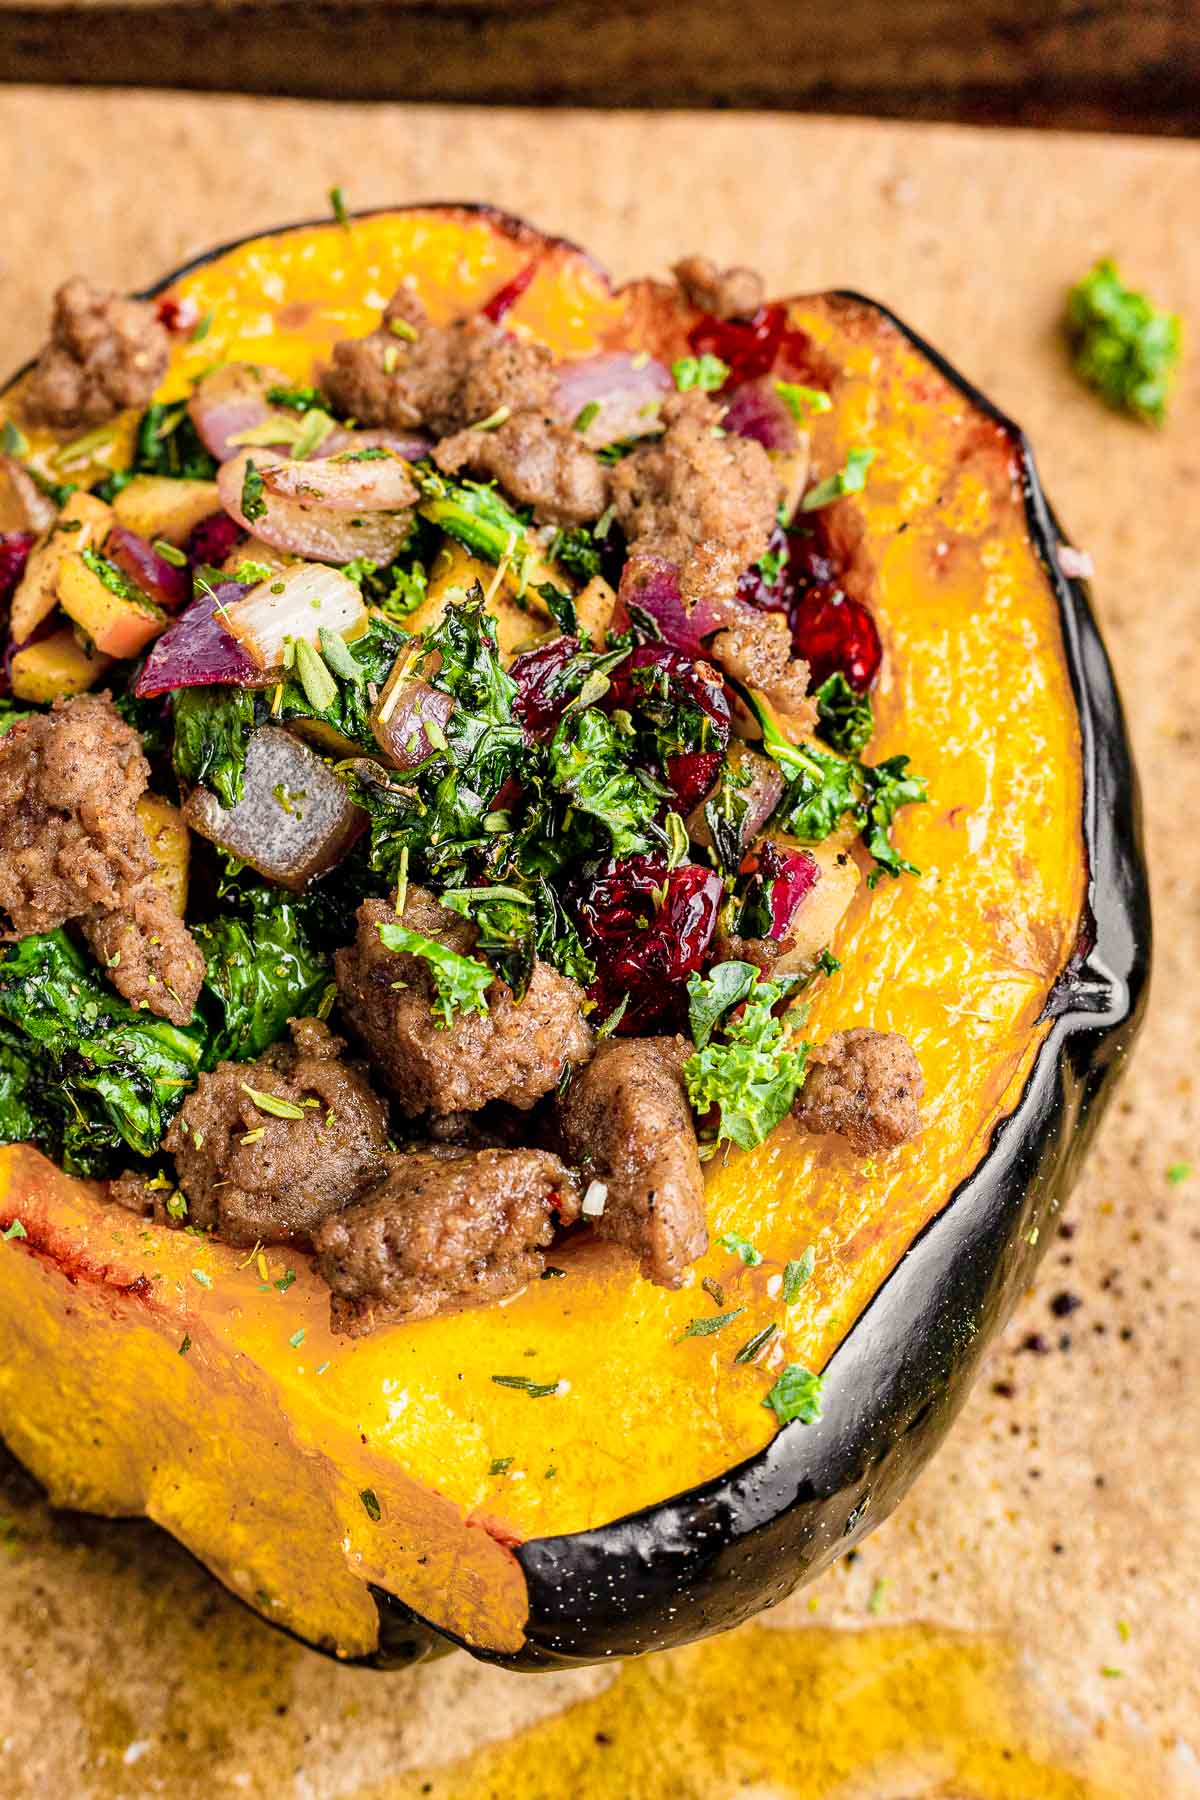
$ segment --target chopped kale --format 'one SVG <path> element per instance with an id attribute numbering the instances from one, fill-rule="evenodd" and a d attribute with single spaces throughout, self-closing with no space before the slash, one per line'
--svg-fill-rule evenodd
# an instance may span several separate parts
<path id="1" fill-rule="evenodd" d="M 330 960 L 312 944 L 295 897 L 277 888 L 260 884 L 235 889 L 224 901 L 219 916 L 192 929 L 208 965 L 199 1006 L 210 1027 L 204 1062 L 209 1069 L 219 1060 L 246 1061 L 255 1057 L 284 1035 L 289 1018 L 323 1013 L 332 997 Z"/>
<path id="2" fill-rule="evenodd" d="M 459 1015 L 474 1011 L 486 1017 L 488 1009 L 486 994 L 493 981 L 493 971 L 489 965 L 474 958 L 461 955 L 439 941 L 424 936 L 396 922 L 381 922 L 378 927 L 381 940 L 388 949 L 417 956 L 429 963 L 434 983 L 435 995 L 432 1010 L 443 1026 L 449 1028 Z"/>
<path id="3" fill-rule="evenodd" d="M 260 704 L 255 690 L 226 685 L 179 688 L 170 696 L 174 732 L 172 753 L 175 771 L 185 790 L 201 783 L 209 787 L 226 808 L 233 808 L 242 798 L 246 754 L 256 723 L 257 708 Z"/>
<path id="4" fill-rule="evenodd" d="M 1111 407 L 1159 426 L 1164 422 L 1173 374 L 1181 352 L 1182 330 L 1178 316 L 1159 311 L 1140 293 L 1125 286 L 1112 260 L 1103 259 L 1068 293 L 1065 323 L 1075 371 Z"/>
<path id="5" fill-rule="evenodd" d="M 844 755 L 857 756 L 869 741 L 874 729 L 873 710 L 869 696 L 858 694 L 840 671 L 833 674 L 815 691 L 818 717 L 817 734 L 837 752 Z"/>
<path id="6" fill-rule="evenodd" d="M 59 1156 L 68 1171 L 94 1175 L 111 1172 L 133 1153 L 153 1155 L 186 1090 L 194 1083 L 202 1062 L 203 1042 L 199 1028 L 180 1028 L 125 1003 L 61 931 L 24 938 L 0 956 L 0 1020 L 6 1021 L 10 1080 L 18 1073 L 14 1055 L 27 1058 L 35 1074 L 22 1096 L 40 1125 L 35 1140 Z"/>
<path id="7" fill-rule="evenodd" d="M 780 1424 L 787 1424 L 795 1420 L 805 1424 L 815 1423 L 821 1416 L 822 1377 L 797 1364 L 788 1364 L 781 1372 L 762 1404 L 773 1411 Z"/>
<path id="8" fill-rule="evenodd" d="M 718 964 L 707 978 L 694 974 L 688 980 L 692 1030 L 698 1048 L 683 1068 L 691 1107 L 701 1119 L 714 1105 L 720 1109 L 717 1142 L 728 1140 L 747 1150 L 762 1142 L 787 1113 L 803 1081 L 809 1045 L 796 1037 L 787 1016 L 776 1018 L 773 1009 L 797 984 L 795 976 L 766 981 L 752 965 L 741 963 Z"/>
<path id="9" fill-rule="evenodd" d="M 438 526 L 473 553 L 497 565 L 508 555 L 520 569 L 527 551 L 526 533 L 528 520 L 513 510 L 494 485 L 471 482 L 454 482 L 422 464 L 413 472 L 424 497 L 418 511 L 423 518 Z"/>
<path id="10" fill-rule="evenodd" d="M 620 857 L 647 851 L 664 837 L 655 817 L 669 792 L 648 773 L 632 764 L 629 741 L 609 716 L 591 707 L 567 712 L 556 729 L 550 748 L 552 779 L 557 789 L 568 796 L 577 810 L 597 820 L 609 834 L 613 855 Z"/>

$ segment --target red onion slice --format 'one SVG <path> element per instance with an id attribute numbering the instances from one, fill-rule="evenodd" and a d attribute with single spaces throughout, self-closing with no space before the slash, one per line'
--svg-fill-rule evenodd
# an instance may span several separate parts
<path id="1" fill-rule="evenodd" d="M 680 594 L 678 566 L 663 558 L 647 552 L 635 552 L 626 562 L 620 579 L 619 600 L 627 610 L 638 608 L 655 622 L 665 643 L 698 660 L 705 655 L 702 640 L 728 621 L 719 610 L 703 602 L 688 610 Z"/>
<path id="2" fill-rule="evenodd" d="M 288 463 L 268 452 L 245 450 L 218 470 L 218 489 L 223 507 L 246 531 L 276 549 L 313 561 L 340 565 L 362 556 L 382 565 L 392 561 L 408 537 L 414 494 L 402 463 L 393 457 L 364 463 Z M 265 510 L 251 520 L 242 509 L 247 470 L 251 460 L 262 479 Z M 409 499 L 396 510 L 374 510 L 401 492 L 401 481 Z M 357 511 L 349 497 L 356 481 L 359 485 Z M 367 497 L 370 483 L 375 483 L 373 500 Z"/>
<path id="3" fill-rule="evenodd" d="M 669 370 L 654 359 L 625 352 L 606 352 L 558 365 L 555 410 L 570 425 L 584 419 L 579 435 L 590 448 L 601 448 L 612 442 L 654 434 L 659 428 L 659 408 L 662 398 L 675 387 Z"/>
<path id="4" fill-rule="evenodd" d="M 116 525 L 110 532 L 105 545 L 105 555 L 145 593 L 157 604 L 172 613 L 178 612 L 190 600 L 192 593 L 191 573 L 187 567 L 174 565 L 161 556 L 145 538 L 123 526 Z"/>
<path id="5" fill-rule="evenodd" d="M 769 451 L 794 451 L 799 444 L 795 419 L 769 379 L 743 383 L 733 392 L 721 423 L 725 432 L 758 441 Z"/>
<path id="6" fill-rule="evenodd" d="M 182 687 L 213 684 L 260 686 L 264 683 L 263 673 L 244 649 L 219 622 L 218 608 L 232 603 L 249 591 L 249 585 L 231 581 L 222 583 L 211 592 L 202 592 L 156 641 L 136 682 L 135 693 L 140 698 L 152 697 Z"/>
<path id="7" fill-rule="evenodd" d="M 335 455 L 365 448 L 385 448 L 410 463 L 431 457 L 434 446 L 432 438 L 420 433 L 403 433 L 386 428 L 368 428 L 351 430 L 343 427 L 335 427 L 311 453 L 311 461 L 323 460 Z"/>
<path id="8" fill-rule="evenodd" d="M 239 446 L 235 440 L 247 431 L 258 431 L 273 420 L 279 420 L 278 448 L 285 449 L 295 438 L 298 419 L 294 411 L 272 405 L 266 396 L 271 388 L 291 386 L 286 374 L 267 366 L 228 362 L 203 375 L 188 403 L 188 412 L 204 445 L 220 463 L 236 454 Z"/>

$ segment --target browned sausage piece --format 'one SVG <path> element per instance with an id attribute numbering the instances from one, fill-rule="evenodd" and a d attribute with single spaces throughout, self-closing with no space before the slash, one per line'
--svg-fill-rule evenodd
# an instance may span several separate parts
<path id="1" fill-rule="evenodd" d="M 532 507 L 538 522 L 573 526 L 599 517 L 607 503 L 608 487 L 603 466 L 571 426 L 538 411 L 521 411 L 489 430 L 466 429 L 440 441 L 433 458 L 443 472 L 454 473 L 465 467 L 477 475 L 494 477 L 511 497 Z"/>
<path id="2" fill-rule="evenodd" d="M 556 1085 L 565 1069 L 587 1059 L 592 1035 L 581 1014 L 583 995 L 578 985 L 538 960 L 525 996 L 518 1004 L 506 984 L 498 977 L 487 992 L 487 1015 L 461 1014 L 447 1030 L 431 1009 L 436 989 L 427 959 L 386 949 L 379 935 L 380 923 L 397 922 L 466 956 L 475 944 L 475 928 L 415 884 L 409 884 L 402 921 L 388 901 L 370 900 L 359 907 L 356 943 L 339 951 L 334 962 L 343 1012 L 369 1052 L 378 1073 L 409 1116 L 475 1111 L 494 1099 L 527 1110 Z"/>
<path id="3" fill-rule="evenodd" d="M 134 887 L 154 869 L 153 856 L 135 805 L 147 786 L 149 772 L 138 734 L 119 718 L 107 694 L 87 694 L 56 702 L 51 712 L 22 719 L 0 739 L 0 906 L 16 936 L 50 931 L 74 918 L 122 907 Z"/>
<path id="4" fill-rule="evenodd" d="M 50 339 L 40 355 L 23 397 L 28 417 L 61 428 L 92 426 L 105 422 L 125 408 L 146 406 L 167 369 L 170 341 L 152 306 L 92 286 L 83 277 L 75 276 L 60 287 L 55 297 Z"/>
<path id="5" fill-rule="evenodd" d="M 181 1027 L 190 1020 L 205 973 L 205 962 L 190 931 L 174 909 L 167 895 L 149 879 L 136 886 L 121 910 L 84 922 L 83 930 L 92 951 L 115 988 L 134 1006 L 143 1007 Z"/>
<path id="6" fill-rule="evenodd" d="M 660 1286 L 678 1287 L 686 1267 L 704 1253 L 708 1243 L 703 1180 L 695 1131 L 680 1070 L 692 1048 L 682 1039 L 611 1039 L 600 1045 L 590 1063 L 574 1077 L 559 1107 L 559 1125 L 566 1156 L 579 1166 L 585 1187 L 592 1179 L 607 1189 L 601 1214 L 590 1217 L 595 1230 L 638 1255 L 643 1275 Z"/>
<path id="7" fill-rule="evenodd" d="M 383 1171 L 387 1139 L 387 1110 L 358 1066 L 340 1060 L 345 1044 L 315 1018 L 291 1021 L 293 1045 L 276 1045 L 257 1063 L 220 1062 L 212 1072 L 201 1075 L 163 1142 L 174 1156 L 179 1184 L 188 1200 L 188 1222 L 236 1246 L 252 1246 L 255 1242 L 307 1244 L 319 1221 L 349 1203 Z"/>
<path id="8" fill-rule="evenodd" d="M 859 1028 L 835 1033 L 810 1052 L 808 1074 L 792 1108 L 804 1130 L 815 1133 L 836 1133 L 845 1137 L 855 1150 L 867 1155 L 896 1147 L 917 1135 L 921 1128 L 919 1104 L 923 1094 L 923 1075 L 913 1047 L 902 1034 Z"/>
<path id="9" fill-rule="evenodd" d="M 317 1268 L 331 1290 L 332 1329 L 356 1337 L 389 1320 L 424 1318 L 512 1294 L 539 1275 L 545 1262 L 540 1251 L 553 1240 L 556 1215 L 568 1223 L 578 1212 L 578 1195 L 571 1175 L 556 1156 L 541 1150 L 465 1149 L 438 1145 L 391 1157 L 385 1179 L 362 1201 L 326 1220 L 316 1235 Z"/>
<path id="10" fill-rule="evenodd" d="M 657 555 L 678 567 L 682 597 L 686 604 L 732 602 L 741 573 L 766 552 L 780 496 L 778 477 L 763 446 L 754 440 L 719 432 L 720 410 L 703 391 L 693 390 L 667 397 L 660 413 L 667 429 L 657 442 L 632 452 L 609 472 L 616 514 L 632 550 Z"/>
<path id="11" fill-rule="evenodd" d="M 790 628 L 783 614 L 745 609 L 732 625 L 714 636 L 709 654 L 725 673 L 764 695 L 795 731 L 810 732 L 816 723 L 816 703 L 808 697 L 809 664 L 793 654 Z"/>
<path id="12" fill-rule="evenodd" d="M 708 257 L 693 254 L 682 259 L 674 265 L 673 272 L 682 291 L 693 306 L 717 318 L 752 317 L 762 305 L 765 293 L 764 281 L 757 272 L 746 267 L 734 267 L 723 270 Z"/>
<path id="13" fill-rule="evenodd" d="M 477 316 L 442 327 L 430 325 L 418 300 L 403 286 L 392 298 L 379 328 L 364 337 L 342 340 L 333 346 L 332 361 L 321 377 L 324 392 L 340 415 L 354 417 L 360 424 L 408 431 L 423 426 L 439 437 L 485 420 L 504 407 L 511 413 L 548 407 L 555 385 L 551 352 L 544 346 L 516 340 L 499 325 Z"/>

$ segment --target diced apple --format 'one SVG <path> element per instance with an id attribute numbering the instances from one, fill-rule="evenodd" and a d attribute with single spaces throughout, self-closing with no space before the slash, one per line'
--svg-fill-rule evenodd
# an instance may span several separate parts
<path id="1" fill-rule="evenodd" d="M 190 834 L 179 809 L 163 798 L 147 792 L 137 803 L 136 811 L 145 833 L 156 865 L 149 879 L 169 898 L 173 909 L 180 917 L 184 917 L 188 889 Z"/>
<path id="2" fill-rule="evenodd" d="M 96 652 L 89 652 L 80 644 L 73 630 L 66 627 L 16 653 L 11 662 L 11 686 L 16 699 L 47 704 L 59 697 L 77 694 L 90 688 L 109 665 L 112 659 Z"/>
<path id="3" fill-rule="evenodd" d="M 102 653 L 118 658 L 134 658 L 167 624 L 167 613 L 143 597 L 134 597 L 131 583 L 124 584 L 131 592 L 120 592 L 110 586 L 79 555 L 72 554 L 63 558 L 59 566 L 57 596 L 63 609 Z"/>
<path id="4" fill-rule="evenodd" d="M 59 571 L 64 558 L 101 543 L 112 526 L 113 514 L 109 505 L 83 491 L 70 495 L 48 532 L 31 550 L 21 582 L 13 595 L 10 618 L 10 634 L 15 643 L 23 642 L 54 609 L 58 602 L 57 587 Z"/>
<path id="5" fill-rule="evenodd" d="M 221 509 L 216 482 L 143 475 L 134 478 L 114 499 L 113 509 L 117 522 L 151 541 L 158 539 L 181 546 L 192 530 L 202 519 Z"/>

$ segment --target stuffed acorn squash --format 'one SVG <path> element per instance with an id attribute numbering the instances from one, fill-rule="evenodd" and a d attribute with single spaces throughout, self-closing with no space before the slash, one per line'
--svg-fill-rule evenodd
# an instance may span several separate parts
<path id="1" fill-rule="evenodd" d="M 438 206 L 286 229 L 212 253 L 137 302 L 67 283 L 43 354 L 1 396 L 0 581 L 10 612 L 0 822 L 0 1433 L 62 1506 L 156 1519 L 262 1616 L 339 1655 L 387 1666 L 452 1640 L 517 1668 L 647 1650 L 722 1628 L 777 1600 L 885 1516 L 948 1427 L 985 1343 L 1027 1281 L 1140 1009 L 1150 934 L 1132 772 L 1110 671 L 1020 434 L 885 310 L 850 293 L 766 303 L 754 275 L 690 258 L 671 279 L 616 288 L 582 252 L 490 211 Z"/>

